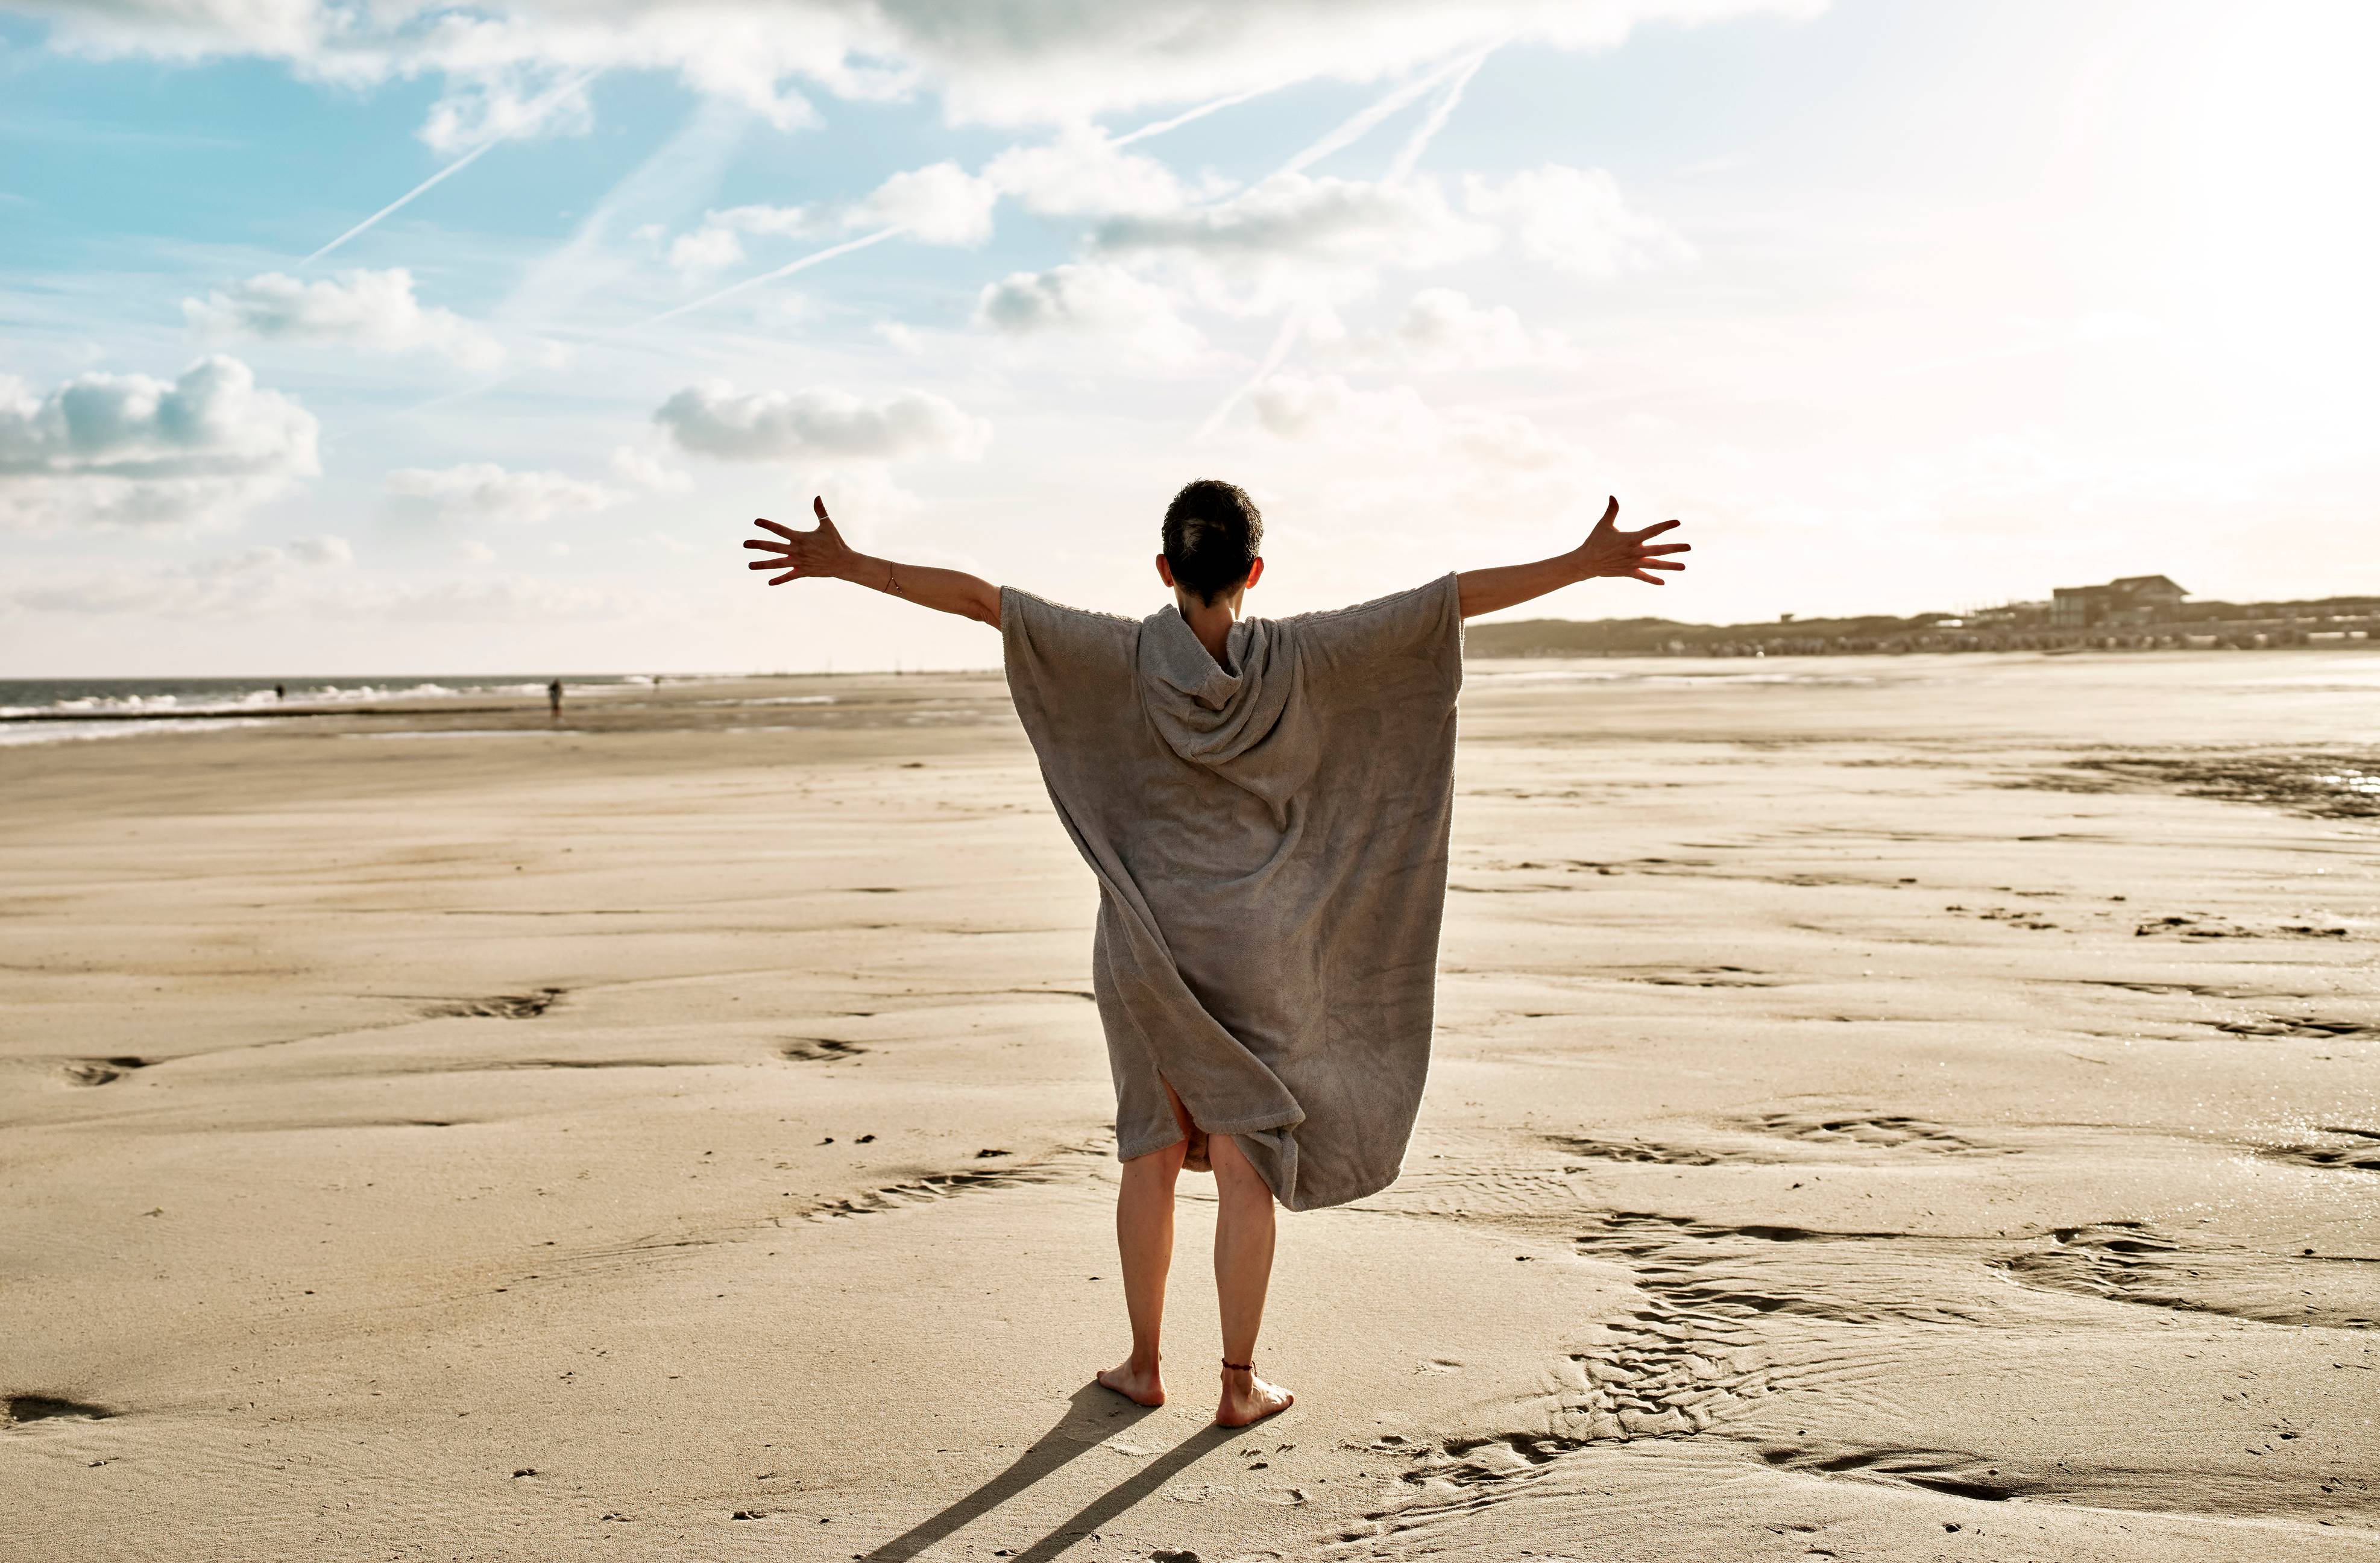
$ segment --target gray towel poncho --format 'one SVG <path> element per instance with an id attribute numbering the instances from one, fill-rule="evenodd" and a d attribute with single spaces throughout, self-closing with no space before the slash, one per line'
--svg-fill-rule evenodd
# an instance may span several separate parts
<path id="1" fill-rule="evenodd" d="M 1003 588 L 1002 619 L 1008 685 L 1060 817 L 1102 891 L 1094 946 L 1094 987 L 1116 1086 L 1118 1157 L 1130 1160 L 1182 1137 L 1162 1086 L 1169 1082 L 1202 1130 L 1234 1135 L 1281 1202 L 1293 1210 L 1345 1204 L 1388 1186 L 1398 1175 L 1427 1075 L 1447 865 L 1463 630 L 1456 578 L 1451 574 L 1415 589 L 1341 611 L 1235 624 L 1220 667 L 1172 605 L 1141 621 L 1075 610 Z"/>

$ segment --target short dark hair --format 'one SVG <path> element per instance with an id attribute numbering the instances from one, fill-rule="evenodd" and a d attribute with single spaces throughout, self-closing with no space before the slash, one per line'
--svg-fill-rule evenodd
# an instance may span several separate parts
<path id="1" fill-rule="evenodd" d="M 1182 488 L 1168 506 L 1162 527 L 1163 551 L 1177 585 L 1210 605 L 1218 595 L 1245 583 L 1260 551 L 1263 528 L 1259 511 L 1247 493 L 1236 485 L 1214 479 L 1197 479 Z"/>

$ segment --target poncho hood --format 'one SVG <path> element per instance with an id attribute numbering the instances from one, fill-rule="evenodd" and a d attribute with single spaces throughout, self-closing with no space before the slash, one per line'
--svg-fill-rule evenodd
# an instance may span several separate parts
<path id="1" fill-rule="evenodd" d="M 1181 759 L 1221 770 L 1262 745 L 1277 730 L 1295 683 L 1295 669 L 1272 624 L 1261 620 L 1242 620 L 1232 626 L 1226 643 L 1224 666 L 1217 663 L 1175 606 L 1168 605 L 1144 621 L 1137 647 L 1137 665 L 1145 711 L 1159 736 Z"/>

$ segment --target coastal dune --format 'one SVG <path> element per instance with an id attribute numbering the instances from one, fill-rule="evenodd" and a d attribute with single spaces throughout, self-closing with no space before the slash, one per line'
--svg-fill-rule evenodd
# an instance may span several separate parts
<path id="1" fill-rule="evenodd" d="M 1186 1179 L 1163 1409 L 1147 1412 L 1087 1385 L 1125 1346 L 1111 1242 L 1111 1094 L 1087 975 L 1095 891 L 1053 818 L 996 674 L 690 682 L 570 707 L 356 713 L 0 750 L 0 1556 L 34 1557 L 1476 1558 L 2380 1558 L 2380 806 L 2370 721 L 2380 656 L 2316 653 L 1475 661 L 1468 672 L 1434 1074 L 1402 1180 L 1356 1206 L 1286 1218 L 1261 1364 L 1301 1397 L 1284 1417 L 1232 1434 L 1212 1428 L 1211 1182 Z"/>

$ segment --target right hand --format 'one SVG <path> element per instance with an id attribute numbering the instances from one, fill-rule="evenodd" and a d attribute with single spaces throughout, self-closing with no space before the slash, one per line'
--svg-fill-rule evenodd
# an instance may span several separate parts
<path id="1" fill-rule="evenodd" d="M 1615 524 L 1619 510 L 1616 497 L 1610 497 L 1603 515 L 1575 553 L 1582 577 L 1624 576 L 1658 586 L 1666 584 L 1662 577 L 1650 572 L 1672 572 L 1684 569 L 1684 563 L 1664 557 L 1691 551 L 1689 543 L 1651 544 L 1649 540 L 1681 525 L 1673 518 L 1636 531 L 1621 530 Z"/>
<path id="2" fill-rule="evenodd" d="M 772 556 L 751 561 L 747 568 L 756 571 L 783 571 L 766 583 L 773 586 L 805 576 L 838 577 L 844 576 L 856 553 L 845 544 L 829 516 L 821 498 L 814 497 L 813 504 L 818 526 L 808 532 L 798 532 L 764 518 L 756 518 L 755 524 L 775 537 L 746 539 L 743 547 Z"/>

